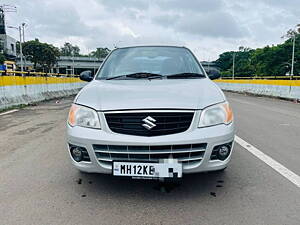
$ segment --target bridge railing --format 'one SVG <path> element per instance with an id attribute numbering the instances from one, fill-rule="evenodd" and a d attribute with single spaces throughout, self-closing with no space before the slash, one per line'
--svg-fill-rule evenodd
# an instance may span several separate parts
<path id="1" fill-rule="evenodd" d="M 300 76 L 296 75 L 298 76 L 235 76 L 234 78 L 231 76 L 222 77 L 219 79 L 226 80 L 230 80 L 234 79 L 239 80 L 300 80 Z"/>
<path id="2" fill-rule="evenodd" d="M 78 77 L 80 76 L 76 74 L 72 74 L 54 73 L 39 72 L 23 71 L 10 71 L 0 70 L 0 76 L 37 76 L 52 77 L 50 76 L 59 77 Z"/>

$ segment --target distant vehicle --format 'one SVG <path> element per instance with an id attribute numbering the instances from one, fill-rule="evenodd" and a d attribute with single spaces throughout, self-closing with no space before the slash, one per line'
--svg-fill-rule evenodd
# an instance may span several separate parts
<path id="1" fill-rule="evenodd" d="M 144 178 L 180 178 L 185 173 L 195 173 L 207 171 L 225 170 L 230 160 L 233 147 L 234 133 L 233 113 L 222 91 L 211 79 L 219 78 L 218 72 L 214 71 L 208 75 L 191 51 L 185 47 L 163 46 L 139 46 L 114 49 L 105 60 L 94 77 L 87 71 L 81 73 L 80 78 L 85 81 L 91 81 L 77 95 L 70 110 L 67 126 L 67 136 L 68 148 L 73 165 L 81 171 L 86 172 L 111 174 L 115 176 L 124 176 Z"/>
<path id="2" fill-rule="evenodd" d="M 16 65 L 14 61 L 11 61 L 8 60 L 4 61 L 4 66 L 5 66 L 7 71 L 12 72 L 10 71 L 15 71 L 16 69 Z"/>

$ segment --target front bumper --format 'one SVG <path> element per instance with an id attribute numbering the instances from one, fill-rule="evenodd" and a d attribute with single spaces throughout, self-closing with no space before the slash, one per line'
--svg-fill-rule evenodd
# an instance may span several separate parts
<path id="1" fill-rule="evenodd" d="M 160 136 L 150 137 L 135 136 L 129 135 L 117 134 L 110 131 L 104 126 L 102 130 L 85 128 L 76 126 L 76 127 L 67 126 L 67 138 L 68 144 L 74 145 L 86 148 L 90 157 L 90 162 L 75 162 L 70 154 L 73 165 L 78 169 L 85 172 L 94 173 L 102 173 L 111 174 L 112 170 L 111 167 L 104 166 L 98 161 L 93 145 L 111 145 L 134 146 L 150 146 L 173 145 L 193 144 L 202 143 L 207 143 L 206 148 L 202 160 L 196 165 L 188 167 L 183 167 L 183 173 L 195 173 L 209 171 L 220 170 L 226 167 L 231 158 L 234 138 L 234 124 L 232 123 L 229 125 L 220 125 L 203 128 L 192 127 L 188 130 L 184 132 L 176 134 Z M 210 159 L 213 148 L 216 146 L 232 142 L 230 155 L 223 161 L 219 160 L 212 160 Z"/>

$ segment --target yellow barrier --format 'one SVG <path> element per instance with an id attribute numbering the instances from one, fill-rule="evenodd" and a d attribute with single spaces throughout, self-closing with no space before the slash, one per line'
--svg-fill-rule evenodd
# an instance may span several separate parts
<path id="1" fill-rule="evenodd" d="M 290 86 L 300 86 L 300 80 L 269 80 L 251 79 L 238 79 L 234 80 L 230 79 L 217 79 L 219 80 L 215 80 L 215 82 L 224 83 L 229 83 L 246 84 L 254 84 L 269 85 L 273 85 Z"/>
<path id="2" fill-rule="evenodd" d="M 250 77 L 235 77 L 235 79 L 252 79 L 250 80 L 255 79 L 291 79 L 289 78 L 296 79 L 300 79 L 300 76 L 291 76 L 293 77 L 287 76 L 254 76 Z M 227 79 L 231 80 L 233 78 L 231 77 L 222 77 L 221 79 L 227 80 Z"/>
<path id="3" fill-rule="evenodd" d="M 68 83 L 75 83 L 82 82 L 76 77 L 33 77 L 29 76 L 25 77 L 19 76 L 0 76 L 0 86 L 5 86 L 20 85 L 49 84 Z"/>

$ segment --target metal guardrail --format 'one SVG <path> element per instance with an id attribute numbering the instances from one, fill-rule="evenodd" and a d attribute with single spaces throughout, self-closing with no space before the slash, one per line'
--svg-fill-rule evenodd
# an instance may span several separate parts
<path id="1" fill-rule="evenodd" d="M 42 76 L 46 77 L 50 76 L 59 77 L 78 77 L 80 76 L 75 74 L 71 74 L 53 73 L 38 72 L 22 71 L 8 71 L 0 70 L 0 77 L 1 75 L 10 76 Z"/>
<path id="2" fill-rule="evenodd" d="M 246 77 L 242 76 L 244 77 L 234 77 L 235 78 L 233 79 L 240 80 L 242 79 L 247 80 L 257 80 L 255 79 L 263 80 L 261 79 L 266 80 L 300 80 L 300 76 L 256 76 Z M 233 78 L 233 77 L 222 77 L 219 79 L 224 80 L 232 80 Z"/>

